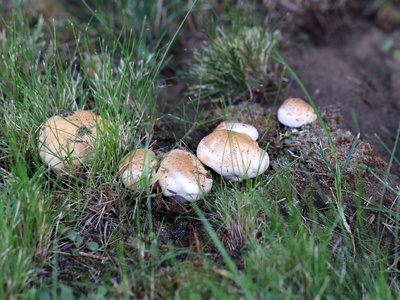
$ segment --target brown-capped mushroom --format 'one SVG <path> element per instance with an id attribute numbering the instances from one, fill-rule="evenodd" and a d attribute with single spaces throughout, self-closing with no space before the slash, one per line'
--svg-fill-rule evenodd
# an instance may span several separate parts
<path id="1" fill-rule="evenodd" d="M 166 197 L 171 197 L 178 202 L 196 201 L 198 200 L 211 191 L 213 181 L 210 175 L 195 155 L 187 151 L 176 149 L 167 154 L 163 159 L 161 163 L 157 174 L 160 174 L 160 178 L 158 179 L 158 183 L 163 192 Z"/>
<path id="2" fill-rule="evenodd" d="M 199 144 L 197 150 L 197 157 L 206 165 L 228 180 L 234 181 L 241 180 L 245 178 L 252 178 L 266 171 L 269 165 L 269 156 L 266 151 L 260 148 L 257 142 L 248 135 L 244 133 L 226 130 L 216 130 L 209 135 L 203 138 Z"/>
<path id="3" fill-rule="evenodd" d="M 90 111 L 72 111 L 63 114 L 54 116 L 50 118 L 43 124 L 39 134 L 39 154 L 43 161 L 56 170 L 65 170 L 78 165 L 94 157 L 95 142 L 100 132 L 104 130 L 104 125 L 100 116 Z"/>
<path id="4" fill-rule="evenodd" d="M 317 119 L 317 116 L 312 106 L 303 100 L 299 98 L 288 98 L 280 107 L 277 113 L 279 122 L 289 127 L 300 127 L 306 124 L 311 123 Z"/>
<path id="5" fill-rule="evenodd" d="M 124 157 L 119 167 L 120 172 L 122 181 L 128 189 L 134 189 L 137 183 L 139 183 L 141 179 L 145 178 L 147 176 L 152 177 L 155 173 L 155 169 L 158 163 L 156 156 L 151 149 L 134 149 Z"/>

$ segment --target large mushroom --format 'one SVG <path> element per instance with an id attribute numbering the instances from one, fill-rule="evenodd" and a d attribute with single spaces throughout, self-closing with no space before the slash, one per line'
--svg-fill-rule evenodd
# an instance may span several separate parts
<path id="1" fill-rule="evenodd" d="M 289 98 L 285 100 L 278 110 L 277 114 L 279 122 L 289 127 L 300 127 L 306 124 L 314 122 L 318 118 L 312 106 L 303 100 L 299 98 Z"/>
<path id="2" fill-rule="evenodd" d="M 83 163 L 83 162 L 93 158 L 96 140 L 100 132 L 104 130 L 104 125 L 100 116 L 90 111 L 71 111 L 63 114 L 54 116 L 50 118 L 43 124 L 39 134 L 39 154 L 43 161 L 56 170 L 65 170 Z"/>
<path id="3" fill-rule="evenodd" d="M 171 197 L 176 201 L 181 203 L 189 201 L 196 201 L 198 200 L 211 191 L 213 181 L 211 176 L 193 153 L 179 149 L 175 149 L 167 154 L 163 159 L 160 165 L 158 172 L 160 176 L 158 183 L 163 192 L 164 196 Z"/>
<path id="4" fill-rule="evenodd" d="M 158 161 L 154 153 L 151 149 L 134 149 L 124 157 L 119 167 L 121 178 L 123 182 L 128 189 L 134 189 L 137 183 L 141 180 L 147 176 L 152 177 L 155 173 L 155 169 L 158 163 Z"/>
<path id="5" fill-rule="evenodd" d="M 257 142 L 248 134 L 231 130 L 221 129 L 218 126 L 217 129 L 209 135 L 203 138 L 199 144 L 197 150 L 197 157 L 206 165 L 228 180 L 233 181 L 237 181 L 246 178 L 253 178 L 266 171 L 269 165 L 269 156 L 266 151 L 260 148 Z"/>

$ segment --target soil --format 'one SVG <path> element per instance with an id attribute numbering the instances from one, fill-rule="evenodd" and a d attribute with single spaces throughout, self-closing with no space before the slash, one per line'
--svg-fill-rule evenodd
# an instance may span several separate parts
<path id="1" fill-rule="evenodd" d="M 389 33 L 378 28 L 371 20 L 357 19 L 350 26 L 339 41 L 320 45 L 311 42 L 303 44 L 293 50 L 288 50 L 283 54 L 289 65 L 295 70 L 303 70 L 299 76 L 310 95 L 319 107 L 336 104 L 341 110 L 343 117 L 343 128 L 357 133 L 357 126 L 352 115 L 354 113 L 357 120 L 361 137 L 375 147 L 380 155 L 388 163 L 391 155 L 385 148 L 375 135 L 379 137 L 388 148 L 392 150 L 395 142 L 400 120 L 400 61 L 396 61 L 390 53 L 385 53 L 379 49 L 381 44 L 390 39 L 400 41 L 400 30 Z M 299 85 L 291 81 L 288 87 L 283 91 L 281 100 L 291 96 L 305 97 Z M 392 172 L 400 176 L 400 168 L 397 164 L 393 167 Z M 395 156 L 400 159 L 400 147 L 396 148 Z"/>

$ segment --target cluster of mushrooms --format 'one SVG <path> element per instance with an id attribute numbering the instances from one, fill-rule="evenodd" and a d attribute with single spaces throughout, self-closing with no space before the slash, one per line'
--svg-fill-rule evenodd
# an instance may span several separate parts
<path id="1" fill-rule="evenodd" d="M 242 123 L 222 122 L 213 132 L 202 139 L 198 145 L 196 155 L 186 150 L 175 149 L 166 154 L 160 164 L 152 149 L 136 149 L 127 154 L 123 159 L 119 167 L 121 180 L 128 189 L 135 189 L 139 183 L 146 179 L 154 178 L 162 191 L 164 196 L 169 197 L 178 202 L 197 201 L 206 194 L 210 193 L 213 182 L 211 174 L 204 166 L 205 165 L 230 181 L 238 181 L 248 178 L 253 178 L 266 171 L 269 165 L 269 157 L 267 152 L 258 146 L 257 140 L 259 136 L 257 129 L 250 125 Z M 96 140 L 105 131 L 104 122 L 100 116 L 90 111 L 76 111 L 50 117 L 42 126 L 39 135 L 39 150 L 41 159 L 55 170 L 67 170 L 93 158 Z M 288 127 L 298 127 L 316 120 L 317 116 L 312 107 L 300 98 L 289 98 L 282 104 L 277 113 L 279 122 Z"/>

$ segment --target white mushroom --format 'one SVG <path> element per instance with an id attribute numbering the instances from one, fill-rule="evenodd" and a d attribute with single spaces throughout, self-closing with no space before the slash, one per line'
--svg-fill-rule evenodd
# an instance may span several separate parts
<path id="1" fill-rule="evenodd" d="M 311 123 L 317 119 L 317 116 L 312 106 L 303 100 L 299 98 L 290 98 L 285 100 L 283 104 L 279 108 L 277 113 L 279 122 L 289 127 L 300 127 L 306 124 Z"/>
<path id="2" fill-rule="evenodd" d="M 39 154 L 43 161 L 56 170 L 64 170 L 79 165 L 85 161 L 94 157 L 95 142 L 100 132 L 104 130 L 104 125 L 100 116 L 90 111 L 73 111 L 54 116 L 49 119 L 43 124 L 39 134 Z"/>
<path id="3" fill-rule="evenodd" d="M 203 138 L 199 144 L 197 150 L 197 156 L 200 161 L 227 179 L 233 181 L 241 180 L 245 178 L 252 178 L 266 171 L 269 165 L 269 156 L 266 151 L 260 148 L 257 142 L 252 139 L 249 135 L 232 131 L 224 130 L 216 130 L 209 135 Z"/>
<path id="4" fill-rule="evenodd" d="M 216 127 L 214 131 L 221 130 L 229 130 L 241 133 L 244 133 L 250 136 L 253 140 L 257 140 L 259 136 L 257 129 L 253 126 L 248 124 L 236 122 L 222 122 Z"/>
<path id="5" fill-rule="evenodd" d="M 146 176 L 151 177 L 155 175 L 155 169 L 157 165 L 158 161 L 154 153 L 151 149 L 134 149 L 124 157 L 119 167 L 119 170 L 121 174 L 121 178 L 126 187 L 130 189 L 134 189 L 141 179 L 145 178 Z"/>
<path id="6" fill-rule="evenodd" d="M 158 183 L 163 192 L 166 197 L 172 197 L 176 202 L 197 201 L 205 194 L 210 192 L 213 183 L 211 176 L 194 154 L 183 150 L 175 149 L 167 154 L 163 159 L 160 165 L 158 172 L 160 176 Z"/>

